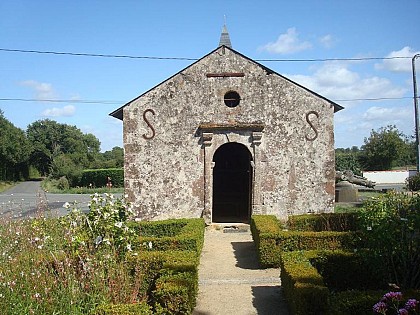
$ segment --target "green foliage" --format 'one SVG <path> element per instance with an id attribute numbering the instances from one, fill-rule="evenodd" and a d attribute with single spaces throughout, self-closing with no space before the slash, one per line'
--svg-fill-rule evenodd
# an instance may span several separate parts
<path id="1" fill-rule="evenodd" d="M 117 147 L 113 147 L 111 151 L 105 151 L 104 153 L 100 153 L 98 157 L 94 163 L 93 162 L 92 168 L 98 169 L 105 168 L 123 168 L 124 164 L 124 152 L 123 148 L 119 147 L 115 146 Z"/>
<path id="2" fill-rule="evenodd" d="M 329 290 L 325 285 L 321 276 L 318 272 L 316 268 L 311 265 L 309 259 L 316 256 L 315 252 L 298 252 L 286 252 L 282 254 L 281 261 L 281 281 L 284 293 L 292 313 L 297 315 L 304 314 L 326 314 L 329 306 Z"/>
<path id="3" fill-rule="evenodd" d="M 362 167 L 359 160 L 360 160 L 360 152 L 358 148 L 356 147 L 351 148 L 353 149 L 345 149 L 339 148 L 335 150 L 335 169 L 338 171 L 351 170 L 354 174 L 358 175 L 362 175 Z"/>
<path id="4" fill-rule="evenodd" d="M 58 179 L 64 177 L 69 181 L 69 187 L 77 186 L 80 181 L 82 174 L 82 170 L 81 166 L 75 163 L 69 156 L 64 154 L 60 154 L 53 159 L 50 171 L 50 177 L 54 179 Z"/>
<path id="5" fill-rule="evenodd" d="M 81 186 L 90 187 L 105 187 L 109 183 L 108 179 L 109 177 L 113 187 L 124 187 L 124 169 L 115 168 L 113 169 L 89 169 L 83 171 L 80 183 Z"/>
<path id="6" fill-rule="evenodd" d="M 339 291 L 356 290 L 369 290 L 386 289 L 388 285 L 384 277 L 384 269 L 379 267 L 373 259 L 375 258 L 367 255 L 360 254 L 360 251 L 356 252 L 351 252 L 339 250 L 331 251 L 322 250 L 315 255 L 317 256 L 310 259 L 311 264 L 315 267 L 322 276 L 325 283 L 330 290 L 335 292 Z"/>
<path id="7" fill-rule="evenodd" d="M 316 214 L 318 215 L 309 214 L 289 216 L 288 220 L 287 225 L 291 230 L 298 231 L 313 231 L 317 232 L 322 231 L 336 231 L 340 232 L 347 231 L 355 231 L 358 227 L 358 217 L 356 213 L 325 213 L 323 214 Z"/>
<path id="8" fill-rule="evenodd" d="M 420 173 L 418 173 L 406 179 L 406 188 L 410 191 L 419 191 L 420 189 Z"/>
<path id="9" fill-rule="evenodd" d="M 254 241 L 255 245 L 257 249 L 259 264 L 264 268 L 274 267 L 278 267 L 280 262 L 280 256 L 281 252 L 279 248 L 276 243 L 276 237 L 280 232 L 280 228 L 278 220 L 275 216 L 271 215 L 253 215 L 251 218 L 251 222 L 250 226 Z"/>
<path id="10" fill-rule="evenodd" d="M 61 176 L 68 176 L 63 173 L 69 170 L 60 171 L 60 166 L 64 166 L 62 161 L 54 161 L 61 155 L 59 159 L 63 160 L 62 154 L 79 168 L 87 168 L 93 163 L 99 154 L 100 144 L 99 140 L 93 134 L 84 134 L 77 127 L 59 123 L 48 119 L 43 120 L 39 120 L 29 125 L 27 129 L 27 135 L 29 140 L 33 146 L 33 150 L 30 158 L 31 162 L 39 171 L 43 175 L 48 175 L 53 167 L 53 177 L 58 178 Z"/>
<path id="11" fill-rule="evenodd" d="M 328 315 L 372 315 L 372 307 L 377 300 L 382 296 L 385 291 L 379 291 L 375 290 L 373 291 L 365 290 L 361 291 L 357 290 L 348 290 L 350 291 L 332 292 L 330 300 L 330 310 L 328 311 Z"/>
<path id="12" fill-rule="evenodd" d="M 63 207 L 70 210 L 70 214 L 62 219 L 62 223 L 67 226 L 73 236 L 69 245 L 73 252 L 77 253 L 87 247 L 91 251 L 97 251 L 103 248 L 112 248 L 120 255 L 132 251 L 131 242 L 135 232 L 128 226 L 127 221 L 133 217 L 132 206 L 122 198 L 116 198 L 111 194 L 106 193 L 102 196 L 98 194 L 92 195 L 89 205 L 90 210 L 87 215 L 83 213 L 78 209 L 77 204 L 71 205 L 66 202 Z"/>
<path id="13" fill-rule="evenodd" d="M 409 142 L 407 137 L 394 126 L 389 125 L 389 126 L 380 128 L 376 131 L 372 130 L 369 138 L 365 138 L 364 143 L 365 143 L 362 147 L 362 155 L 361 157 L 363 166 L 367 170 L 389 170 L 394 166 L 402 164 L 405 165 L 411 165 L 412 163 L 410 156 L 412 147 Z"/>
<path id="14" fill-rule="evenodd" d="M 152 222 L 141 222 L 138 227 L 134 226 L 134 228 L 138 237 L 133 245 L 142 246 L 149 250 L 165 251 L 178 250 L 185 250 L 200 253 L 204 242 L 204 229 L 205 225 L 203 219 L 179 219 L 177 220 L 168 220 Z"/>
<path id="15" fill-rule="evenodd" d="M 317 232 L 307 231 L 280 231 L 280 224 L 275 216 L 265 215 L 254 215 L 251 219 L 251 229 L 253 237 L 257 250 L 260 265 L 265 268 L 270 267 L 278 267 L 280 262 L 280 257 L 283 251 L 290 251 L 320 249 L 353 249 L 361 246 L 360 235 L 356 232 L 348 232 L 326 231 Z M 333 215 L 319 214 L 321 215 L 297 216 L 291 218 L 291 228 L 296 227 L 300 229 L 313 229 L 321 230 L 321 227 L 330 228 L 334 227 L 338 229 L 343 228 L 347 229 L 351 227 L 350 223 L 344 219 L 347 215 Z M 352 216 L 348 215 L 348 219 Z M 328 218 L 326 222 L 324 218 Z"/>
<path id="16" fill-rule="evenodd" d="M 163 275 L 156 281 L 156 287 L 152 294 L 155 305 L 154 304 L 155 314 L 178 315 L 191 314 L 195 306 L 195 303 L 198 290 L 198 280 L 190 273 L 174 273 L 170 272 Z"/>
<path id="17" fill-rule="evenodd" d="M 20 129 L 16 127 L 4 117 L 3 113 L 0 109 L 0 180 L 19 180 L 28 178 L 29 174 L 28 162 L 31 151 L 31 146 L 24 132 Z"/>
<path id="18" fill-rule="evenodd" d="M 194 307 L 198 284 L 198 276 L 199 252 L 178 250 L 170 251 L 124 251 L 123 256 L 117 242 L 110 241 L 109 246 L 104 240 L 99 244 L 95 243 L 94 238 L 98 231 L 111 231 L 107 215 L 112 216 L 116 213 L 106 208 L 116 202 L 111 198 L 104 198 L 104 203 L 98 208 L 104 215 L 97 213 L 90 218 L 74 209 L 67 217 L 56 219 L 19 220 L 0 222 L 0 306 L 3 314 L 93 314 L 97 315 L 120 314 L 189 314 Z M 190 225 L 186 219 L 181 225 L 187 233 L 190 228 L 204 233 L 203 221 L 193 219 Z M 118 229 L 109 240 L 116 239 L 120 233 Z M 94 220 L 104 223 L 95 227 Z M 114 221 L 120 222 L 121 216 L 117 215 Z M 116 209 L 122 209 L 117 204 Z M 97 204 L 99 200 L 92 202 Z"/>
<path id="19" fill-rule="evenodd" d="M 361 221 L 361 228 L 364 234 L 363 237 L 366 241 L 366 245 L 370 250 L 370 254 L 374 255 L 378 261 L 388 268 L 388 273 L 387 282 L 394 283 L 403 288 L 420 288 L 420 196 L 417 195 L 411 196 L 405 194 L 389 193 L 374 199 L 366 200 L 363 209 L 360 213 Z"/>
<path id="20" fill-rule="evenodd" d="M 275 242 L 276 246 L 281 252 L 286 251 L 309 250 L 315 250 L 327 249 L 332 250 L 343 249 L 350 250 L 361 246 L 360 235 L 356 232 L 336 232 L 332 231 L 314 232 L 286 231 L 281 231 L 275 238 Z"/>
<path id="21" fill-rule="evenodd" d="M 140 314 L 145 315 L 152 315 L 153 313 L 150 306 L 144 302 L 143 303 L 129 304 L 105 304 L 98 307 L 95 311 L 94 315 L 136 315 Z"/>
<path id="22" fill-rule="evenodd" d="M 68 188 L 70 187 L 69 182 L 65 176 L 63 176 L 59 178 L 58 181 L 57 187 L 62 190 L 70 189 Z"/>

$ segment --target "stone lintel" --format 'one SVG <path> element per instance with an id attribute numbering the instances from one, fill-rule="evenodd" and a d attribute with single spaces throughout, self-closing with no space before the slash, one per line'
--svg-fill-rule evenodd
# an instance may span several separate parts
<path id="1" fill-rule="evenodd" d="M 246 75 L 243 73 L 239 73 L 241 72 L 235 73 L 221 72 L 223 73 L 207 73 L 206 76 L 207 78 L 222 77 L 243 77 Z"/>
<path id="2" fill-rule="evenodd" d="M 209 132 L 236 130 L 241 131 L 241 130 L 257 132 L 262 132 L 265 126 L 263 123 L 225 123 L 227 124 L 219 123 L 201 123 L 199 126 L 199 130 L 204 133 Z"/>

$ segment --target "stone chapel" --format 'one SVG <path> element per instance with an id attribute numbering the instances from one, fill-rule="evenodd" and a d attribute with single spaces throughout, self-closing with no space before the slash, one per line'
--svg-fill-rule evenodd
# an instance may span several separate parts
<path id="1" fill-rule="evenodd" d="M 333 212 L 335 185 L 334 114 L 343 107 L 279 74 L 233 49 L 227 30 L 224 26 L 218 48 L 156 86 L 109 114 L 123 121 L 123 139 L 125 155 L 125 192 L 141 220 L 158 220 L 172 218 L 186 218 L 203 217 L 207 223 L 248 223 L 252 214 L 272 214 L 283 220 L 293 214 Z"/>

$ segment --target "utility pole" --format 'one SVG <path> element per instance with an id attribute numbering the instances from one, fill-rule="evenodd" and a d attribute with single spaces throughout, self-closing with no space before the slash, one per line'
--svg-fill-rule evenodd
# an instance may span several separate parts
<path id="1" fill-rule="evenodd" d="M 419 122 L 418 101 L 417 90 L 416 75 L 415 62 L 416 58 L 420 57 L 420 54 L 417 54 L 412 57 L 412 68 L 413 82 L 414 100 L 415 120 L 415 129 L 416 143 L 417 153 L 416 158 L 417 164 L 416 162 L 417 168 L 417 172 L 419 172 L 420 170 L 420 152 L 419 131 Z"/>

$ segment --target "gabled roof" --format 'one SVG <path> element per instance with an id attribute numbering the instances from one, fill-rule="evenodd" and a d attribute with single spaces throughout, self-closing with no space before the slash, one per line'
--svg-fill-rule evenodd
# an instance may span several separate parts
<path id="1" fill-rule="evenodd" d="M 170 80 L 174 77 L 198 63 L 205 58 L 220 49 L 227 49 L 240 56 L 246 59 L 262 68 L 269 74 L 275 74 L 297 86 L 322 99 L 334 106 L 334 112 L 338 112 L 340 110 L 345 109 L 342 106 L 324 97 L 301 85 L 289 79 L 259 63 L 246 56 L 227 46 L 222 45 L 204 56 L 185 68 L 181 70 L 159 84 L 140 95 L 119 108 L 109 114 L 109 115 L 121 120 L 123 120 L 123 108 L 135 101 L 156 88 L 161 85 Z"/>

